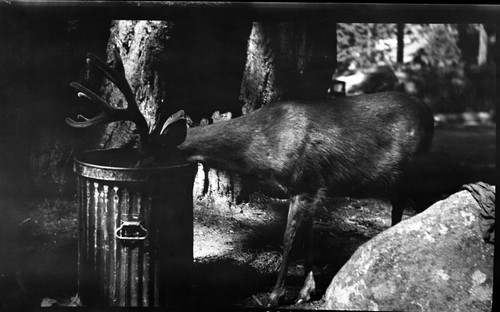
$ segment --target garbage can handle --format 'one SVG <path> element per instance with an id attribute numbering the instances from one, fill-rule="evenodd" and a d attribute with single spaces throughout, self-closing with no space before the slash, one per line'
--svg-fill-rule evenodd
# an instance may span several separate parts
<path id="1" fill-rule="evenodd" d="M 147 229 L 143 227 L 140 221 L 122 221 L 121 225 L 115 232 L 115 236 L 117 239 L 131 241 L 145 240 L 148 235 Z"/>

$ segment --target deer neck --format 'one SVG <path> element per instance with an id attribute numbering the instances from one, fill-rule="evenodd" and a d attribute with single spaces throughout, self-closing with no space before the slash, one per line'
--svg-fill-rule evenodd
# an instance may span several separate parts
<path id="1" fill-rule="evenodd" d="M 242 172 L 248 172 L 250 169 L 250 161 L 245 153 L 246 149 L 250 142 L 252 129 L 248 129 L 248 123 L 241 122 L 246 117 L 240 117 L 231 120 L 225 121 L 202 127 L 196 127 L 189 129 L 185 141 L 177 147 L 182 152 L 189 162 L 201 162 L 217 168 Z"/>

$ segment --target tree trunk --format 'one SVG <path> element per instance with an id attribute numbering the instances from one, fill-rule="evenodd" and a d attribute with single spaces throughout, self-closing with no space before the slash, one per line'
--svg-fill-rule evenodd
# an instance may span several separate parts
<path id="1" fill-rule="evenodd" d="M 325 98 L 336 66 L 336 24 L 327 22 L 317 23 L 292 23 L 254 22 L 248 44 L 247 61 L 241 86 L 240 99 L 243 103 L 242 112 L 245 114 L 277 100 L 296 99 L 318 99 Z"/>
<path id="2" fill-rule="evenodd" d="M 397 63 L 402 64 L 403 64 L 404 60 L 404 34 L 405 24 L 403 23 L 398 23 L 397 26 Z"/>
<path id="3" fill-rule="evenodd" d="M 194 183 L 193 196 L 196 199 L 201 199 L 205 201 L 205 206 L 216 208 L 220 210 L 229 209 L 241 200 L 241 192 L 242 188 L 241 183 L 241 179 L 238 174 L 218 169 L 208 167 L 202 164 L 199 164 Z M 217 110 L 212 116 L 212 121 L 213 123 L 231 119 L 232 115 L 231 113 L 220 114 Z"/>
<path id="4" fill-rule="evenodd" d="M 0 176 L 4 176 L 5 186 L 32 196 L 60 196 L 73 199 L 75 188 L 75 176 L 72 169 L 73 157 L 81 150 L 89 147 L 89 142 L 94 142 L 99 133 L 93 129 L 88 131 L 69 127 L 65 121 L 65 117 L 74 117 L 79 113 L 86 114 L 79 110 L 79 104 L 87 111 L 94 111 L 90 104 L 78 100 L 73 89 L 68 86 L 70 81 L 79 81 L 88 86 L 93 83 L 85 82 L 85 56 L 88 51 L 103 52 L 109 33 L 110 20 L 75 21 L 68 17 L 56 17 L 49 23 L 40 16 L 23 13 L 21 16 L 9 16 L 6 26 L 13 24 L 11 29 L 7 28 L 0 36 L 3 47 L 0 66 L 3 70 L 0 81 L 7 97 L 1 103 L 5 106 L 0 128 L 0 147 L 7 146 L 11 153 L 5 153 L 0 159 Z M 22 29 L 22 36 L 17 32 Z"/>
<path id="5" fill-rule="evenodd" d="M 473 65 L 477 64 L 479 47 L 479 42 L 477 30 L 473 26 L 475 25 L 469 24 L 457 24 L 458 36 L 458 42 L 457 44 L 461 52 L 462 59 L 465 63 L 467 68 Z"/>
<path id="6" fill-rule="evenodd" d="M 227 119 L 241 114 L 238 98 L 241 79 L 246 57 L 246 46 L 251 23 L 226 19 L 212 19 L 209 15 L 194 13 L 175 21 L 168 50 L 165 54 L 167 65 L 165 72 L 168 82 L 166 93 L 170 102 L 164 111 L 166 116 L 182 108 L 192 119 L 194 124 L 203 123 L 199 120 L 208 120 L 212 115 L 212 122 L 217 122 L 222 119 Z M 220 209 L 230 208 L 232 203 L 239 197 L 239 177 L 235 174 L 206 167 L 200 164 L 193 191 L 193 197 L 207 202 L 204 206 Z M 220 114 L 216 111 L 229 114 Z"/>
<path id="7" fill-rule="evenodd" d="M 483 65 L 487 62 L 488 56 L 488 36 L 484 27 L 482 23 L 478 25 L 479 37 L 479 45 L 478 52 L 477 63 L 479 66 Z"/>
<path id="8" fill-rule="evenodd" d="M 160 105 L 165 102 L 165 83 L 160 74 L 162 62 L 162 55 L 165 51 L 166 46 L 172 26 L 172 22 L 162 21 L 113 21 L 107 49 L 108 60 L 112 55 L 112 51 L 116 45 L 122 58 L 126 76 L 141 111 L 147 121 L 151 132 L 159 120 L 159 113 Z M 136 139 L 134 135 L 135 126 L 129 120 L 106 125 L 103 135 L 99 143 L 99 148 L 118 148 L 128 144 L 134 144 Z M 116 107 L 123 107 L 127 105 L 121 92 L 110 81 L 106 80 L 103 85 L 103 98 Z"/>

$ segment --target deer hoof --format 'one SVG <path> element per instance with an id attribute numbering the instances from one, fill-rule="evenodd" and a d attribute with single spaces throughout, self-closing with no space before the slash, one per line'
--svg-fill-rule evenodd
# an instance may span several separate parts
<path id="1" fill-rule="evenodd" d="M 315 290 L 315 283 L 314 278 L 312 272 L 310 272 L 307 276 L 303 286 L 301 290 L 295 303 L 296 304 L 307 302 L 311 299 L 311 294 L 314 294 Z"/>
<path id="2" fill-rule="evenodd" d="M 270 295 L 266 307 L 268 307 L 268 308 L 277 306 L 280 300 L 284 295 L 285 294 L 285 290 L 283 289 L 275 289 Z"/>

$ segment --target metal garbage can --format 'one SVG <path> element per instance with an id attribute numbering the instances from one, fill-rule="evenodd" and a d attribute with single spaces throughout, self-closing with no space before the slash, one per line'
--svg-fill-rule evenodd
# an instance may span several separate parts
<path id="1" fill-rule="evenodd" d="M 192 266 L 193 218 L 192 191 L 196 166 L 185 164 L 163 167 L 136 168 L 113 166 L 113 161 L 126 157 L 122 149 L 110 149 L 87 152 L 76 157 L 74 161 L 74 170 L 78 177 L 79 217 L 79 228 L 78 283 L 79 295 L 84 305 L 97 306 L 179 307 L 190 301 L 192 290 Z"/>

